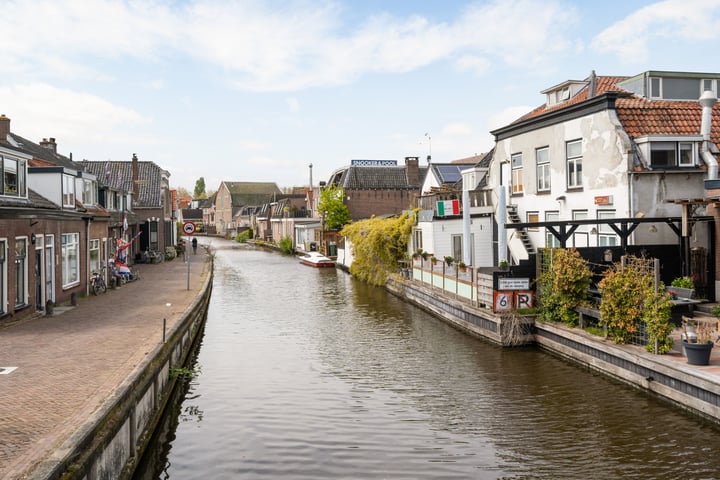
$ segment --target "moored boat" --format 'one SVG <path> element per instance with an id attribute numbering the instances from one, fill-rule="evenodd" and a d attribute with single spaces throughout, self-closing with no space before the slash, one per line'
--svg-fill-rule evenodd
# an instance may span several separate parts
<path id="1" fill-rule="evenodd" d="M 302 264 L 313 267 L 320 268 L 331 268 L 336 266 L 334 261 L 318 252 L 309 252 L 299 257 Z"/>

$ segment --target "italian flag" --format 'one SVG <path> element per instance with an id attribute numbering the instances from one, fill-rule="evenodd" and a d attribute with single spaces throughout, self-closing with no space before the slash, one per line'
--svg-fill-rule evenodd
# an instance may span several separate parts
<path id="1" fill-rule="evenodd" d="M 455 215 L 460 215 L 459 200 L 455 199 L 456 200 L 437 201 L 437 206 L 438 216 Z"/>

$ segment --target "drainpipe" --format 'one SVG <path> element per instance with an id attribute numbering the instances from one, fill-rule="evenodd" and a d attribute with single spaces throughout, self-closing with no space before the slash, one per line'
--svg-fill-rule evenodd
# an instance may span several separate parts
<path id="1" fill-rule="evenodd" d="M 504 185 L 499 186 L 499 196 L 497 212 L 498 238 L 498 264 L 504 260 L 507 261 L 507 231 L 505 227 L 507 220 L 506 189 Z"/>
<path id="2" fill-rule="evenodd" d="M 717 161 L 710 151 L 710 135 L 712 124 L 712 111 L 717 99 L 711 90 L 705 90 L 698 101 L 702 107 L 701 128 L 701 134 L 703 138 L 701 149 L 701 154 L 704 161 L 708 166 L 708 180 L 714 180 L 718 178 L 718 165 Z"/>

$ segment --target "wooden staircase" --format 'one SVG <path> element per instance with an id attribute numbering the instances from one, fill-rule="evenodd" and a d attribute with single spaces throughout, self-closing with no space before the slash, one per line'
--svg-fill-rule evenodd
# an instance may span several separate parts
<path id="1" fill-rule="evenodd" d="M 538 252 L 537 251 L 530 239 L 526 230 L 527 229 L 521 228 L 523 229 L 515 229 L 515 236 L 521 240 L 528 255 L 532 255 Z M 520 218 L 517 212 L 517 205 L 507 205 L 507 216 L 510 223 L 523 223 Z"/>

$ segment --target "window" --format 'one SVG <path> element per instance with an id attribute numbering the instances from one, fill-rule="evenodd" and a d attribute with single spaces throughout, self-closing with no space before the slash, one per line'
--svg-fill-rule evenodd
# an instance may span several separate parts
<path id="1" fill-rule="evenodd" d="M 90 272 L 98 272 L 101 270 L 100 261 L 100 239 L 94 239 L 89 241 L 89 254 L 90 268 Z"/>
<path id="2" fill-rule="evenodd" d="M 582 225 L 577 228 L 573 234 L 573 246 L 578 248 L 581 247 L 589 247 L 588 239 L 589 240 L 588 230 L 588 226 Z M 572 212 L 573 220 L 584 220 L 588 218 L 588 210 L 575 210 Z"/>
<path id="3" fill-rule="evenodd" d="M 575 141 L 567 142 L 566 147 L 567 169 L 567 188 L 582 188 L 582 140 L 577 140 Z"/>
<path id="4" fill-rule="evenodd" d="M 27 238 L 16 238 L 15 243 L 15 304 L 16 308 L 27 304 Z"/>
<path id="5" fill-rule="evenodd" d="M 75 207 L 75 184 L 74 177 L 67 175 L 63 175 L 63 206 L 68 207 Z"/>
<path id="6" fill-rule="evenodd" d="M 150 250 L 158 250 L 158 222 L 152 220 L 149 224 L 149 246 Z"/>
<path id="7" fill-rule="evenodd" d="M 420 229 L 416 228 L 414 229 L 413 230 L 413 241 L 414 251 L 417 251 L 423 248 L 422 235 L 422 230 Z"/>
<path id="8" fill-rule="evenodd" d="M 522 154 L 513 154 L 511 157 L 512 179 L 512 194 L 523 194 L 523 185 L 522 176 L 523 172 L 522 159 Z"/>
<path id="9" fill-rule="evenodd" d="M 536 149 L 537 181 L 537 192 L 550 191 L 551 187 L 550 178 L 549 150 L 547 146 L 542 148 Z"/>
<path id="10" fill-rule="evenodd" d="M 608 224 L 598 224 L 598 246 L 618 246 L 618 238 L 613 229 Z M 615 210 L 599 210 L 597 213 L 597 219 L 610 219 L 615 218 Z"/>
<path id="11" fill-rule="evenodd" d="M 539 221 L 539 212 L 534 211 L 536 212 L 527 212 L 526 217 L 526 223 L 538 223 Z M 528 227 L 527 230 L 530 231 L 538 231 L 538 227 Z"/>
<path id="12" fill-rule="evenodd" d="M 660 141 L 650 143 L 650 154 L 651 166 L 655 168 L 692 167 L 696 165 L 696 145 L 692 142 L 682 142 Z"/>
<path id="13" fill-rule="evenodd" d="M 0 194 L 11 196 L 26 196 L 26 161 L 6 156 L 0 156 L 0 170 L 2 173 L 2 183 L 0 186 Z"/>
<path id="14" fill-rule="evenodd" d="M 546 248 L 553 248 L 560 247 L 560 241 L 546 228 Z M 545 213 L 545 221 L 550 222 L 559 221 L 559 212 L 555 211 L 549 211 Z"/>
<path id="15" fill-rule="evenodd" d="M 92 180 L 84 179 L 82 182 L 83 190 L 83 194 L 82 203 L 86 205 L 91 205 L 97 203 L 97 195 L 96 184 Z"/>
<path id="16" fill-rule="evenodd" d="M 650 98 L 662 98 L 662 85 L 661 78 L 656 77 L 652 77 L 649 79 L 650 83 Z"/>
<path id="17" fill-rule="evenodd" d="M 452 246 L 452 255 L 454 259 L 459 260 L 464 258 L 463 251 L 463 236 L 459 234 L 451 236 Z"/>
<path id="18" fill-rule="evenodd" d="M 7 294 L 7 273 L 6 262 L 7 248 L 6 240 L 0 240 L 0 315 L 7 313 L 7 300 L 6 302 Z"/>
<path id="19" fill-rule="evenodd" d="M 80 278 L 79 275 L 79 234 L 77 233 L 61 234 L 62 250 L 62 282 L 64 288 L 79 283 Z"/>

